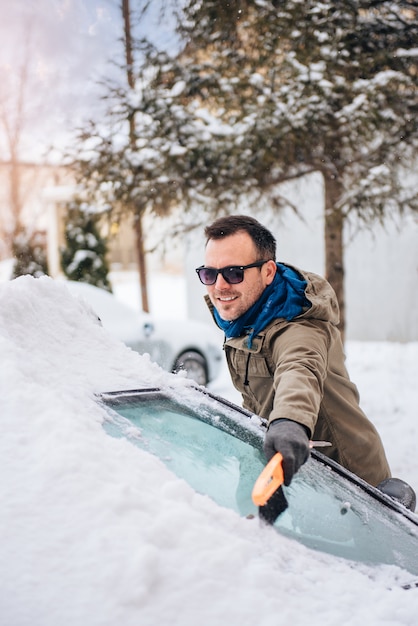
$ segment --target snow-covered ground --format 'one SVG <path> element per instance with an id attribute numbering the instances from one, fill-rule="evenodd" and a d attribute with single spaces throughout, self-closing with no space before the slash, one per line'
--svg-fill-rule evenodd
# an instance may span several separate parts
<path id="1" fill-rule="evenodd" d="M 26 277 L 0 284 L 0 413 L 2 425 L 0 443 L 0 626 L 143 626 L 182 625 L 275 626 L 279 624 L 335 626 L 416 625 L 418 612 L 418 589 L 405 591 L 398 586 L 412 577 L 405 572 L 390 566 L 370 568 L 311 551 L 268 528 L 260 529 L 257 520 L 244 519 L 197 494 L 154 457 L 124 441 L 109 437 L 102 428 L 103 412 L 94 399 L 95 392 L 136 386 L 140 383 L 167 383 L 183 388 L 189 384 L 184 377 L 169 375 L 110 337 L 89 312 L 69 295 L 63 282 Z M 418 344 L 349 343 L 347 347 L 349 372 L 361 391 L 362 405 L 381 432 L 393 473 L 409 481 L 418 492 L 417 420 L 418 392 Z M 184 315 L 182 282 L 157 276 L 151 279 L 151 307 L 154 314 L 164 310 L 167 300 L 180 303 L 173 315 Z M 225 370 L 211 389 L 237 401 Z M 136 306 L 134 290 L 120 280 L 116 290 L 118 297 Z"/>

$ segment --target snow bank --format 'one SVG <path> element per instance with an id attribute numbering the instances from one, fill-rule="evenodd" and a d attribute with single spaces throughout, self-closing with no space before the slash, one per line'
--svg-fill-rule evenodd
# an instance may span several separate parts
<path id="1" fill-rule="evenodd" d="M 350 625 L 415 624 L 418 607 L 418 591 L 402 591 L 397 585 L 410 579 L 406 573 L 392 567 L 370 568 L 311 551 L 269 529 L 260 529 L 257 520 L 246 520 L 199 495 L 167 470 L 158 459 L 124 441 L 109 437 L 102 428 L 104 411 L 95 400 L 96 392 L 162 384 L 188 386 L 186 378 L 169 374 L 110 337 L 98 323 L 94 313 L 70 295 L 65 285 L 46 278 L 23 277 L 0 285 L 0 411 L 2 427 L 0 442 L 0 495 L 3 509 L 0 518 L 0 623 L 9 626 L 87 626 L 216 625 L 223 623 L 234 626 L 292 624 Z"/>

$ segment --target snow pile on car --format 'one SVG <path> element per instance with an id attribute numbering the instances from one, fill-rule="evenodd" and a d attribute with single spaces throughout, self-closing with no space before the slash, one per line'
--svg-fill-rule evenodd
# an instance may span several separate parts
<path id="1" fill-rule="evenodd" d="M 76 624 L 96 626 L 173 624 L 181 626 L 221 624 L 241 626 L 246 624 L 313 623 L 330 626 L 340 623 L 379 625 L 383 623 L 412 624 L 416 615 L 416 594 L 394 588 L 404 573 L 392 567 L 370 568 L 311 551 L 268 528 L 260 529 L 257 519 L 247 520 L 199 495 L 165 468 L 157 458 L 125 441 L 108 436 L 102 426 L 106 413 L 94 395 L 99 392 L 143 386 L 169 385 L 187 391 L 190 385 L 186 378 L 169 374 L 111 337 L 98 323 L 94 313 L 70 295 L 65 286 L 47 278 L 24 277 L 0 285 L 0 414 L 1 426 L 0 449 L 0 605 L 1 623 L 17 626 L 72 626 Z"/>

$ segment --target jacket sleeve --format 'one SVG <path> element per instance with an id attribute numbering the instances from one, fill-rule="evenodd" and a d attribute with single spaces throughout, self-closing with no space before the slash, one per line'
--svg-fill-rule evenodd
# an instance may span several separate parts
<path id="1" fill-rule="evenodd" d="M 308 428 L 312 436 L 316 423 L 324 390 L 324 385 L 327 374 L 328 356 L 331 338 L 329 322 L 314 320 L 299 320 L 288 324 L 282 332 L 273 335 L 269 338 L 274 374 L 274 395 L 273 408 L 269 417 L 270 422 L 279 418 L 285 418 L 293 420 L 302 424 Z"/>

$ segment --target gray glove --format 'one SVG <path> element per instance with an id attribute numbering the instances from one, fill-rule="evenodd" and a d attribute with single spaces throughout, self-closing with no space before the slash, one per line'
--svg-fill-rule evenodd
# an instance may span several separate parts
<path id="1" fill-rule="evenodd" d="M 264 446 L 264 453 L 268 461 L 274 456 L 276 452 L 280 452 L 283 457 L 283 464 L 284 482 L 287 487 L 289 485 L 294 475 L 309 457 L 309 439 L 305 427 L 299 423 L 286 419 L 277 419 L 270 423 L 265 437 Z"/>

